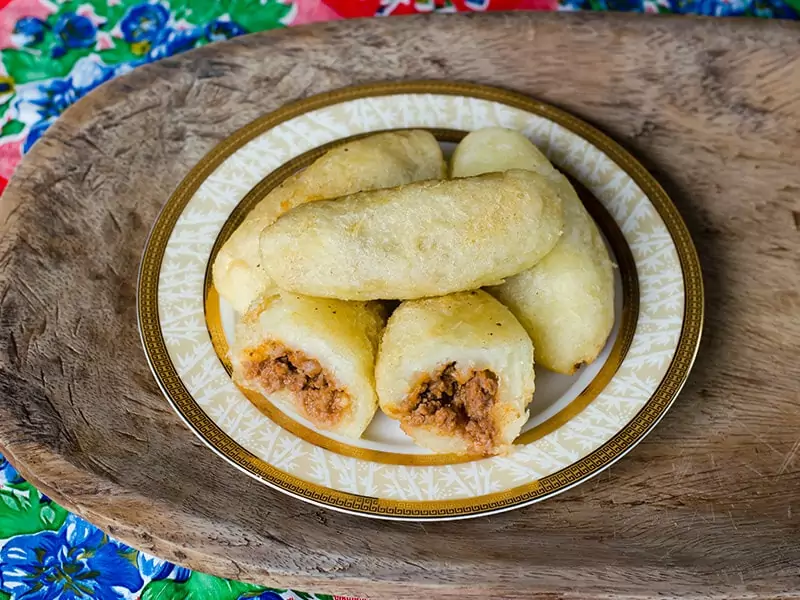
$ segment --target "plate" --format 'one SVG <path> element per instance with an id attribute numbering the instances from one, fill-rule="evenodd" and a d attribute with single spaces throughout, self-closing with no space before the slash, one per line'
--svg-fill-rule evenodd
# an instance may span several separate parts
<path id="1" fill-rule="evenodd" d="M 636 445 L 666 413 L 687 378 L 699 344 L 703 317 L 703 292 L 699 261 L 684 222 L 663 189 L 631 155 L 595 128 L 561 110 L 512 92 L 468 83 L 402 82 L 351 87 L 315 96 L 284 107 L 239 129 L 200 161 L 165 204 L 144 250 L 138 285 L 138 319 L 146 356 L 164 395 L 184 421 L 215 452 L 264 484 L 318 505 L 360 515 L 399 520 L 443 520 L 485 515 L 524 506 L 562 492 L 605 469 Z M 361 440 L 355 441 L 317 430 L 299 415 L 278 407 L 267 398 L 235 387 L 229 376 L 228 345 L 237 314 L 216 294 L 209 271 L 218 250 L 262 195 L 336 145 L 378 131 L 418 128 L 430 130 L 448 152 L 467 132 L 491 125 L 523 131 L 572 180 L 603 233 L 616 265 L 616 326 L 600 358 L 571 377 L 536 369 L 537 392 L 530 407 L 531 417 L 508 456 L 480 458 L 433 454 L 412 444 L 395 423 L 379 413 Z"/>

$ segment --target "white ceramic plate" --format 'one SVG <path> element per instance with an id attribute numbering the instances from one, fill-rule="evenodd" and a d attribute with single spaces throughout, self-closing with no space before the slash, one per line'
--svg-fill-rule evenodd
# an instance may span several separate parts
<path id="1" fill-rule="evenodd" d="M 656 424 L 674 400 L 691 368 L 702 328 L 703 292 L 698 260 L 685 226 L 666 194 L 634 158 L 603 134 L 565 112 L 504 90 L 459 83 L 421 82 L 370 85 L 330 92 L 285 107 L 246 126 L 221 143 L 194 168 L 165 205 L 144 252 L 139 284 L 139 322 L 146 354 L 162 390 L 183 419 L 217 453 L 266 484 L 313 503 L 361 515 L 418 520 L 462 518 L 506 510 L 541 500 L 587 479 L 625 454 Z M 237 315 L 216 293 L 211 283 L 210 267 L 219 248 L 264 193 L 335 145 L 364 134 L 391 129 L 424 128 L 434 132 L 447 152 L 468 131 L 494 125 L 519 129 L 543 150 L 555 165 L 570 176 L 604 234 L 617 266 L 616 324 L 600 358 L 571 377 L 536 369 L 537 388 L 528 422 L 509 456 L 467 460 L 454 455 L 435 455 L 414 445 L 396 423 L 379 413 L 361 440 L 355 441 L 320 431 L 300 416 L 251 392 L 243 393 L 230 381 L 227 348 Z"/>

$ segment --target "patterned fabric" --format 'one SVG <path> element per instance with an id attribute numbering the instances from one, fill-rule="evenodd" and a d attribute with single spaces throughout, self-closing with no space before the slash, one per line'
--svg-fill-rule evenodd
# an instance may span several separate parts
<path id="1" fill-rule="evenodd" d="M 250 584 L 221 579 L 183 568 L 136 550 L 110 538 L 98 529 L 60 507 L 21 478 L 7 461 L 0 457 L 0 600 L 133 600 L 347 600 L 342 597 L 266 588 Z"/>
<path id="2" fill-rule="evenodd" d="M 0 0 L 0 192 L 20 160 L 53 121 L 70 105 L 102 83 L 137 66 L 199 46 L 250 32 L 332 19 L 434 12 L 505 10 L 600 10 L 686 13 L 723 16 L 734 15 L 798 19 L 800 0 L 161 0 Z M 335 598 L 295 591 L 270 589 L 195 573 L 126 546 L 63 509 L 22 479 L 5 459 L 0 456 L 0 600 L 121 599 L 164 600 L 195 599 L 234 600 L 252 598 L 261 600 Z"/>
<path id="3" fill-rule="evenodd" d="M 138 65 L 211 42 L 222 40 L 245 33 L 324 20 L 370 16 L 400 15 L 413 13 L 506 10 L 598 10 L 687 13 L 723 16 L 737 15 L 796 19 L 800 10 L 800 0 L 160 0 L 0 0 L 0 192 L 24 153 L 66 108 L 99 84 Z"/>

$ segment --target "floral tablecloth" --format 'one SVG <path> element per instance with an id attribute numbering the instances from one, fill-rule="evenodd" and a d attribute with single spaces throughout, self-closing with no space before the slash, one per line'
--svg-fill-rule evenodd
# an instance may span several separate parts
<path id="1" fill-rule="evenodd" d="M 22 157 L 60 113 L 99 84 L 138 66 L 182 51 L 249 32 L 335 19 L 431 12 L 506 10 L 613 10 L 688 13 L 723 16 L 751 16 L 798 19 L 800 0 L 161 0 L 0 0 L 0 193 Z M 0 455 L 0 600 L 121 599 L 163 600 L 318 599 L 335 597 L 288 590 L 269 589 L 193 572 L 131 548 L 111 538 L 93 526 L 66 511 L 23 480 Z"/>

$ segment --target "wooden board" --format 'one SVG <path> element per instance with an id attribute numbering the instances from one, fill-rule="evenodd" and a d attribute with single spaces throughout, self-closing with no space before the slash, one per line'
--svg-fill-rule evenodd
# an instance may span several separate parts
<path id="1" fill-rule="evenodd" d="M 800 28 L 791 23 L 554 14 L 492 14 L 341 22 L 247 37 L 153 64 L 103 86 L 66 112 L 22 163 L 0 204 L 0 447 L 27 478 L 62 504 L 130 544 L 191 567 L 224 576 L 302 589 L 366 595 L 371 598 L 474 597 L 600 597 L 605 595 L 800 596 L 800 218 Z M 416 78 L 456 79 L 504 86 L 556 104 L 599 126 L 638 155 L 671 193 L 691 228 L 704 265 L 708 300 L 706 334 L 690 381 L 672 411 L 645 441 L 609 471 L 555 499 L 522 510 L 473 521 L 419 525 L 379 522 L 318 509 L 275 492 L 235 470 L 203 446 L 169 409 L 146 366 L 135 323 L 134 287 L 144 239 L 162 204 L 193 164 L 231 131 L 286 102 L 351 83 Z"/>

